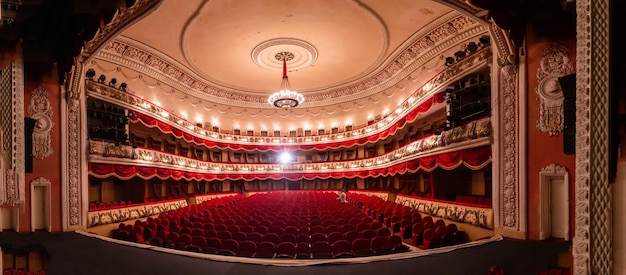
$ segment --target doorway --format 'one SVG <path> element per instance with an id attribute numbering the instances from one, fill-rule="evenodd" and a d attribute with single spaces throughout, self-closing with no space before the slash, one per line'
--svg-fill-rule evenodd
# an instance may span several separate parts
<path id="1" fill-rule="evenodd" d="M 51 224 L 50 209 L 51 205 L 50 198 L 50 181 L 41 177 L 36 179 L 31 182 L 31 231 L 34 232 L 37 230 L 45 230 L 49 232 L 51 231 Z"/>
<path id="2" fill-rule="evenodd" d="M 541 207 L 540 232 L 540 239 L 543 240 L 550 238 L 555 238 L 569 240 L 569 192 L 568 173 L 565 168 L 555 164 L 551 164 L 540 172 L 540 185 Z"/>

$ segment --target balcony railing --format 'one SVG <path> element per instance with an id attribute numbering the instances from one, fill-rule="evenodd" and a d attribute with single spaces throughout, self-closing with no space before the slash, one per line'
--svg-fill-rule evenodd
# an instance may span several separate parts
<path id="1" fill-rule="evenodd" d="M 364 169 L 375 169 L 389 167 L 396 164 L 428 156 L 491 144 L 491 133 L 490 118 L 484 118 L 473 122 L 444 132 L 440 135 L 433 135 L 410 143 L 395 150 L 377 157 L 345 161 L 308 163 L 290 163 L 286 164 L 272 163 L 256 163 L 252 164 L 238 163 L 219 163 L 199 160 L 145 148 L 135 148 L 124 145 L 116 145 L 112 142 L 89 140 L 89 161 L 97 163 L 110 163 L 141 166 L 165 168 L 205 173 L 222 174 L 236 173 L 241 174 L 253 174 L 261 172 L 269 174 L 291 172 L 297 173 L 316 172 L 327 172 L 360 171 Z"/>

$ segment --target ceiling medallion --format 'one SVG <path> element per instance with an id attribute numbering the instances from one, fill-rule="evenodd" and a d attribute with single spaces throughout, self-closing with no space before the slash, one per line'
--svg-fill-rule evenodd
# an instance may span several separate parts
<path id="1" fill-rule="evenodd" d="M 294 58 L 294 54 L 290 52 L 282 52 L 274 54 L 274 58 L 279 61 L 282 61 L 283 67 L 283 73 L 282 80 L 279 91 L 274 93 L 270 95 L 267 102 L 278 108 L 284 109 L 288 109 L 296 107 L 304 102 L 304 98 L 301 94 L 291 90 L 287 74 L 287 68 L 286 63 Z"/>
<path id="2" fill-rule="evenodd" d="M 291 71 L 303 69 L 313 64 L 316 60 L 318 56 L 317 49 L 310 43 L 303 40 L 292 38 L 277 38 L 269 40 L 263 42 L 254 47 L 251 53 L 251 57 L 254 63 L 261 67 L 274 71 L 281 71 L 283 68 L 282 60 L 277 57 L 284 53 L 290 53 L 289 68 Z"/>

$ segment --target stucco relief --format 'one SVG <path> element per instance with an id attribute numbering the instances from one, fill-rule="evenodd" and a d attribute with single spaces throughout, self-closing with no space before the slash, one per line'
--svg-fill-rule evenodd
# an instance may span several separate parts
<path id="1" fill-rule="evenodd" d="M 559 85 L 558 78 L 565 75 L 575 72 L 574 67 L 569 57 L 565 46 L 558 44 L 551 44 L 543 51 L 540 67 L 537 71 L 537 76 L 539 83 L 535 90 L 540 101 L 540 116 L 537 122 L 537 128 L 541 131 L 546 132 L 551 136 L 557 135 L 563 131 L 563 110 L 564 94 Z"/>
<path id="2" fill-rule="evenodd" d="M 53 111 L 50 103 L 48 99 L 48 92 L 40 86 L 32 92 L 32 96 L 27 110 L 30 117 L 36 121 L 35 127 L 33 131 L 33 142 L 32 155 L 38 159 L 43 159 L 53 154 L 51 143 L 51 136 L 52 128 L 54 125 L 52 118 Z"/>
<path id="3" fill-rule="evenodd" d="M 503 111 L 504 111 L 503 120 L 501 124 L 502 134 L 502 145 L 503 155 L 501 159 L 503 160 L 502 167 L 503 172 L 501 177 L 502 185 L 500 197 L 502 210 L 501 211 L 503 227 L 512 230 L 519 230 L 519 211 L 518 206 L 519 202 L 518 155 L 517 147 L 518 137 L 518 131 L 517 116 L 518 112 L 517 101 L 517 76 L 518 72 L 515 65 L 508 65 L 501 68 L 502 82 L 504 102 Z"/>

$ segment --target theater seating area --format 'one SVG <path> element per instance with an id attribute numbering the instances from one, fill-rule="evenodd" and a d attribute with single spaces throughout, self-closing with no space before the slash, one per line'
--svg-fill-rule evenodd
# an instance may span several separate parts
<path id="1" fill-rule="evenodd" d="M 362 194 L 350 194 L 349 201 L 353 204 L 358 205 L 362 205 L 364 212 L 371 216 L 379 222 L 382 223 L 394 233 L 399 233 L 402 239 L 410 239 L 410 243 L 422 249 L 429 249 L 460 244 L 467 241 L 467 237 L 465 232 L 458 230 L 456 225 L 452 223 L 446 224 L 444 220 L 440 219 L 434 219 L 429 216 L 423 216 L 418 212 L 413 212 L 410 207 L 397 204 L 380 198 L 375 196 L 369 196 Z"/>
<path id="2" fill-rule="evenodd" d="M 133 225 L 120 224 L 113 235 L 118 239 L 195 252 L 224 255 L 261 258 L 320 259 L 381 255 L 408 251 L 410 247 L 404 244 L 401 236 L 353 205 L 340 203 L 335 192 L 301 191 L 278 191 L 256 194 L 246 198 L 240 195 L 215 199 L 162 214 L 158 218 L 138 221 Z"/>

